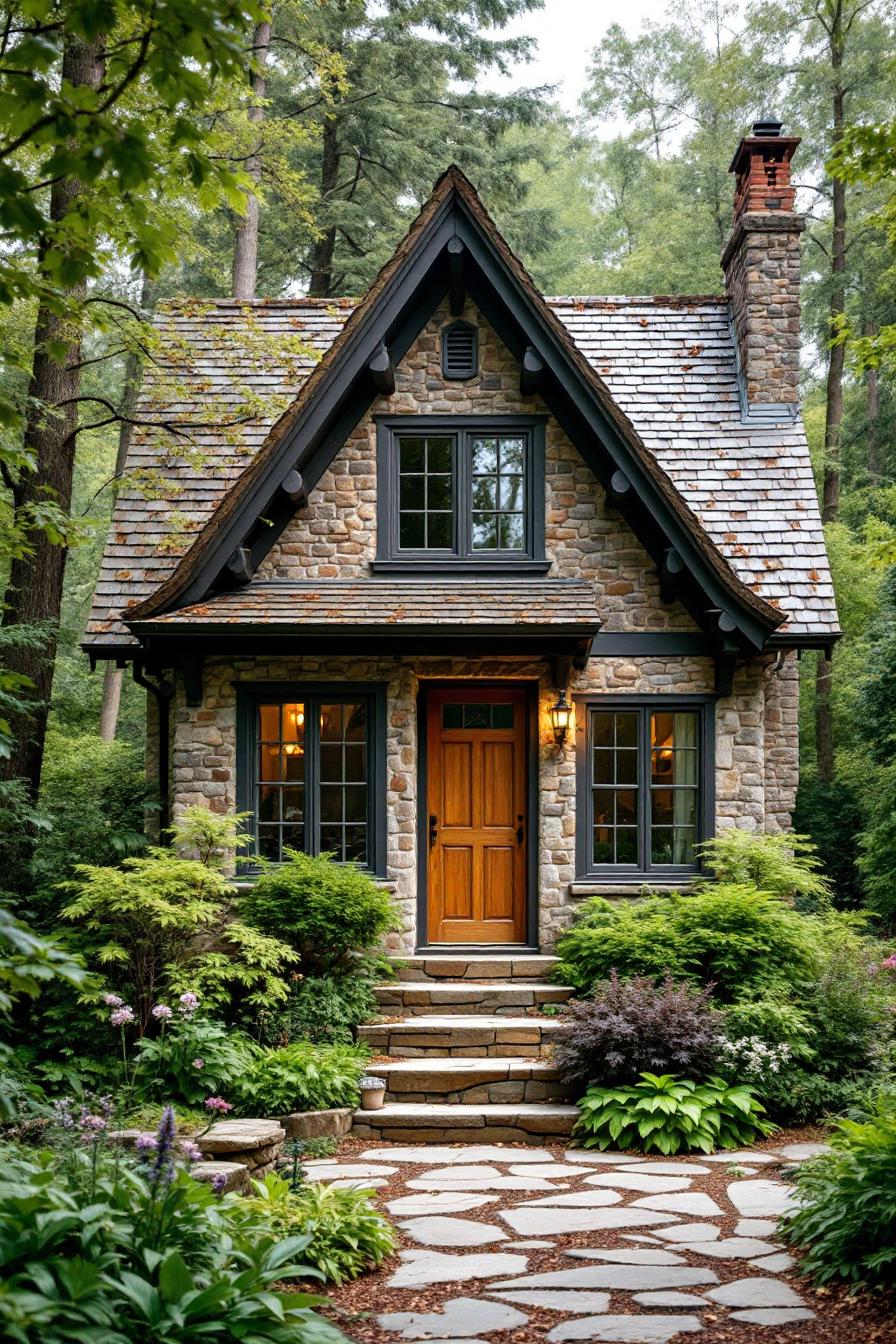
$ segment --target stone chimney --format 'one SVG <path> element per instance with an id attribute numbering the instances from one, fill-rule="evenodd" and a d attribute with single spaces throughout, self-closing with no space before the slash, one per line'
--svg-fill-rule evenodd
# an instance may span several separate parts
<path id="1" fill-rule="evenodd" d="M 751 133 L 742 139 L 728 171 L 735 173 L 734 220 L 722 259 L 738 358 L 743 416 L 752 419 L 778 419 L 794 417 L 798 410 L 800 323 L 800 236 L 806 220 L 794 211 L 795 190 L 790 181 L 790 163 L 800 139 L 781 135 L 781 122 L 766 120 L 754 122 Z"/>

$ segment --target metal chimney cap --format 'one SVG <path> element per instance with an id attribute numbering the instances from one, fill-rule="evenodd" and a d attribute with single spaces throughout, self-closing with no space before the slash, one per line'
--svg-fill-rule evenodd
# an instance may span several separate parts
<path id="1" fill-rule="evenodd" d="M 771 117 L 767 117 L 753 122 L 751 133 L 753 137 L 772 138 L 780 137 L 784 124 L 780 121 Z"/>

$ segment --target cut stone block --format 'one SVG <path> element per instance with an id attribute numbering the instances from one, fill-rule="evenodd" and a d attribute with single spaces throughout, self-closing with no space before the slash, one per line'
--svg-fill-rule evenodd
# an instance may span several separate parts
<path id="1" fill-rule="evenodd" d="M 584 1181 L 586 1185 L 610 1186 L 617 1189 L 634 1191 L 646 1194 L 658 1194 L 685 1191 L 693 1184 L 691 1178 L 664 1176 L 651 1176 L 646 1169 L 638 1171 L 603 1173 L 585 1177 Z"/>
<path id="2" fill-rule="evenodd" d="M 738 1237 L 754 1237 L 763 1238 L 773 1235 L 777 1230 L 777 1220 L 769 1219 L 741 1219 L 734 1228 L 734 1235 Z"/>
<path id="3" fill-rule="evenodd" d="M 787 1212 L 794 1203 L 794 1187 L 775 1181 L 758 1179 L 733 1182 L 727 1186 L 727 1196 L 739 1213 L 745 1216 L 765 1218 L 776 1218 Z"/>
<path id="4" fill-rule="evenodd" d="M 496 1283 L 491 1287 L 500 1291 L 539 1288 L 580 1288 L 631 1291 L 642 1291 L 652 1289 L 669 1289 L 716 1284 L 719 1280 L 712 1270 L 687 1265 L 657 1266 L 610 1264 L 604 1263 L 540 1273 Z"/>
<path id="5" fill-rule="evenodd" d="M 524 1273 L 528 1264 L 526 1256 L 509 1253 L 475 1253 L 468 1255 L 449 1255 L 434 1251 L 400 1251 L 399 1258 L 403 1262 L 385 1285 L 390 1288 L 418 1288 L 438 1283 L 449 1283 Z"/>
<path id="6" fill-rule="evenodd" d="M 699 1250 L 701 1254 L 720 1259 L 748 1259 L 765 1254 L 771 1254 L 776 1248 L 773 1244 L 750 1238 L 734 1238 L 716 1240 L 708 1243 L 700 1241 L 682 1243 L 683 1249 Z"/>
<path id="7" fill-rule="evenodd" d="M 190 1173 L 195 1179 L 208 1183 L 212 1183 L 220 1177 L 224 1178 L 223 1190 L 227 1192 L 233 1191 L 240 1192 L 248 1190 L 249 1186 L 249 1171 L 243 1164 L 223 1161 L 199 1161 L 190 1165 Z"/>
<path id="8" fill-rule="evenodd" d="M 575 1291 L 551 1290 L 522 1290 L 510 1292 L 495 1292 L 488 1290 L 491 1297 L 521 1305 L 565 1312 L 587 1314 L 605 1312 L 609 1309 L 610 1294 L 584 1290 Z"/>
<path id="9" fill-rule="evenodd" d="M 399 1225 L 412 1240 L 424 1245 L 460 1248 L 478 1246 L 506 1240 L 507 1234 L 494 1225 L 458 1218 L 434 1215 L 405 1220 Z"/>
<path id="10" fill-rule="evenodd" d="M 635 1200 L 630 1207 L 639 1207 L 697 1217 L 711 1217 L 722 1216 L 722 1211 L 714 1200 L 703 1192 L 684 1192 L 676 1194 L 665 1194 L 648 1196 Z"/>
<path id="11" fill-rule="evenodd" d="M 673 1291 L 654 1291 L 634 1294 L 633 1301 L 640 1305 L 662 1309 L 684 1308 L 689 1309 L 699 1309 L 711 1305 L 707 1300 L 690 1293 Z"/>
<path id="12" fill-rule="evenodd" d="M 518 1207 L 574 1207 L 585 1208 L 604 1207 L 620 1203 L 623 1197 L 620 1192 L 609 1189 L 593 1189 L 550 1194 L 539 1199 L 524 1201 Z"/>
<path id="13" fill-rule="evenodd" d="M 309 1178 L 320 1183 L 329 1183 L 338 1179 L 362 1180 L 374 1177 L 384 1177 L 394 1174 L 398 1170 L 394 1166 L 375 1163 L 342 1163 L 321 1160 L 302 1163 Z"/>
<path id="14" fill-rule="evenodd" d="M 500 1216 L 520 1235 L 551 1235 L 635 1227 L 650 1227 L 674 1221 L 670 1215 L 626 1208 L 609 1208 L 542 1207 L 536 1208 L 522 1206 L 500 1211 Z"/>
<path id="15" fill-rule="evenodd" d="M 391 1313 L 378 1316 L 377 1322 L 381 1329 L 398 1334 L 405 1339 L 430 1336 L 436 1333 L 448 1338 L 515 1329 L 528 1323 L 528 1316 L 509 1305 L 499 1305 L 495 1302 L 476 1298 L 460 1297 L 445 1302 L 441 1311 L 425 1313 Z"/>
<path id="16" fill-rule="evenodd" d="M 762 1271 L 774 1273 L 784 1273 L 793 1268 L 796 1263 L 795 1258 L 783 1252 L 764 1257 L 753 1259 L 749 1262 L 752 1267 Z"/>
<path id="17" fill-rule="evenodd" d="M 564 1252 L 568 1257 L 590 1260 L 596 1260 L 634 1265 L 670 1265 L 687 1263 L 682 1257 L 663 1249 L 627 1247 L 608 1249 L 578 1248 Z"/>
<path id="18" fill-rule="evenodd" d="M 784 1325 L 814 1319 L 816 1313 L 806 1308 L 761 1308 L 731 1312 L 730 1320 L 767 1327 Z"/>
<path id="19" fill-rule="evenodd" d="M 796 1143 L 794 1144 L 786 1145 L 777 1151 L 790 1161 L 805 1161 L 818 1156 L 832 1152 L 830 1145 L 819 1143 Z"/>
<path id="20" fill-rule="evenodd" d="M 666 1344 L 680 1334 L 701 1331 L 703 1327 L 695 1315 L 637 1315 L 611 1315 L 567 1321 L 553 1328 L 547 1336 L 547 1341 L 578 1340 L 590 1340 L 605 1341 L 609 1344 Z"/>
<path id="21" fill-rule="evenodd" d="M 285 1138 L 285 1131 L 277 1121 L 252 1118 L 217 1121 L 201 1138 L 198 1142 L 204 1153 L 246 1152 L 279 1146 Z"/>
<path id="22" fill-rule="evenodd" d="M 656 1236 L 670 1242 L 679 1243 L 700 1243 L 702 1248 L 703 1243 L 714 1241 L 720 1237 L 722 1231 L 717 1225 L 704 1223 L 679 1223 L 674 1227 L 657 1229 Z"/>
<path id="23" fill-rule="evenodd" d="M 278 1118 L 278 1122 L 282 1127 L 289 1139 L 330 1138 L 344 1137 L 351 1129 L 354 1109 L 349 1107 L 293 1113 Z"/>
<path id="24" fill-rule="evenodd" d="M 389 1202 L 386 1207 L 390 1213 L 396 1216 L 411 1216 L 426 1215 L 434 1213 L 451 1214 L 467 1212 L 495 1201 L 498 1195 L 456 1192 L 432 1192 L 405 1196 Z"/>
<path id="25" fill-rule="evenodd" d="M 706 1295 L 719 1304 L 730 1307 L 748 1309 L 759 1308 L 802 1307 L 804 1303 L 797 1293 L 785 1283 L 780 1280 L 754 1277 L 737 1280 L 707 1291 Z"/>

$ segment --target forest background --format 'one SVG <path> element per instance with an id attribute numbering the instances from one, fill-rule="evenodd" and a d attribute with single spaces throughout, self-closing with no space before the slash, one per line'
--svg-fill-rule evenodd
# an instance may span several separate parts
<path id="1" fill-rule="evenodd" d="M 731 153 L 753 120 L 773 112 L 802 140 L 795 166 L 801 207 L 809 217 L 803 245 L 803 399 L 844 635 L 832 657 L 806 652 L 801 661 L 801 782 L 795 825 L 817 842 L 843 908 L 869 904 L 896 927 L 896 20 L 887 0 L 690 0 L 634 31 L 613 23 L 591 56 L 585 93 L 575 116 L 526 76 L 534 45 L 523 33 L 536 0 L 275 0 L 269 11 L 247 0 L 29 0 L 0 7 L 0 558 L 5 593 L 0 641 L 0 829 L 4 880 L 22 916 L 52 929 L 59 900 L 50 887 L 80 861 L 109 862 L 141 848 L 145 811 L 156 806 L 142 778 L 144 693 L 112 665 L 93 673 L 79 648 L 116 492 L 123 477 L 142 367 L 155 356 L 151 312 L 165 298 L 343 296 L 363 293 L 450 161 L 468 175 L 546 294 L 718 294 L 732 204 Z"/>

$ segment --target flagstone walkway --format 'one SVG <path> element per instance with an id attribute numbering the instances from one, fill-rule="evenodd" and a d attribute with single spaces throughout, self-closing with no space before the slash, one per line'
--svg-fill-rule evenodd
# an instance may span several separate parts
<path id="1" fill-rule="evenodd" d="M 786 1175 L 820 1148 L 814 1144 L 669 1160 L 592 1152 L 485 1145 L 376 1146 L 345 1160 L 306 1163 L 309 1179 L 372 1187 L 402 1234 L 403 1248 L 384 1270 L 334 1293 L 343 1330 L 363 1344 L 425 1341 L 429 1344 L 527 1344 L 531 1341 L 588 1340 L 656 1344 L 702 1335 L 704 1339 L 808 1341 L 829 1336 L 813 1332 L 816 1296 L 794 1273 L 795 1261 L 776 1237 L 776 1222 L 794 1199 Z"/>

